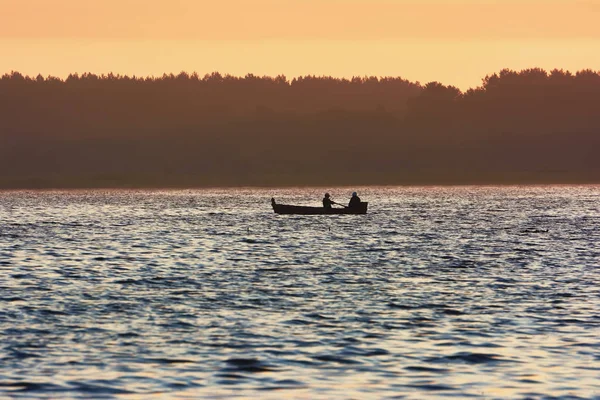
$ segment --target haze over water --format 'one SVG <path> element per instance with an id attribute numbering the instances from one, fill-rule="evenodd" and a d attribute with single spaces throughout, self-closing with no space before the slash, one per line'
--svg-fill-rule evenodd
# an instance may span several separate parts
<path id="1" fill-rule="evenodd" d="M 362 199 L 370 203 L 367 216 L 277 216 L 271 210 L 270 197 L 284 204 L 318 205 L 325 189 L 251 189 L 159 191 L 94 191 L 0 192 L 0 396 L 19 398 L 313 398 L 534 398 L 600 398 L 600 201 L 600 186 L 513 187 L 374 187 L 357 189 Z M 354 188 L 327 188 L 337 202 L 346 201 Z"/>

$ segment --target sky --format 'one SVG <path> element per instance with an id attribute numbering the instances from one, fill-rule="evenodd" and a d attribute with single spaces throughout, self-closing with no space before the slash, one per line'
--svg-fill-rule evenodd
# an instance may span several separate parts
<path id="1" fill-rule="evenodd" d="M 600 0 L 295 0 L 0 0 L 0 73 L 17 71 L 30 75 L 51 75 L 63 77 L 73 72 L 116 73 L 140 76 L 195 71 L 202 75 L 215 71 L 237 75 L 285 75 L 290 78 L 301 75 L 362 76 L 398 76 L 423 83 L 435 80 L 465 89 L 479 85 L 484 76 L 504 68 L 520 69 L 532 67 L 600 70 Z"/>

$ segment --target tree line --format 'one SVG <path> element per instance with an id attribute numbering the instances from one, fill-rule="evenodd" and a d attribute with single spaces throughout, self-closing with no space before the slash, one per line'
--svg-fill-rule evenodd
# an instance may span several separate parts
<path id="1" fill-rule="evenodd" d="M 600 73 L 589 69 L 575 72 L 534 68 L 520 71 L 504 70 L 485 77 L 479 87 L 465 91 L 436 82 L 422 84 L 399 78 L 358 77 L 350 79 L 308 76 L 291 79 L 285 77 L 233 76 L 214 73 L 203 76 L 185 73 L 142 78 L 117 75 L 72 74 L 65 79 L 39 76 L 31 77 L 15 72 L 0 77 L 0 187 L 205 186 L 252 185 L 434 184 L 575 183 L 600 182 L 600 158 L 595 154 L 600 144 Z"/>

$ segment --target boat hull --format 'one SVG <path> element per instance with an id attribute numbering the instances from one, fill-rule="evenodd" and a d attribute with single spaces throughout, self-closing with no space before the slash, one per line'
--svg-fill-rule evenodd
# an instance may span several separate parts
<path id="1" fill-rule="evenodd" d="M 327 209 L 323 207 L 317 207 L 301 206 L 277 204 L 272 200 L 272 205 L 273 209 L 276 214 L 295 215 L 359 215 L 367 213 L 368 202 L 361 202 L 359 206 L 351 208 L 335 208 Z"/>

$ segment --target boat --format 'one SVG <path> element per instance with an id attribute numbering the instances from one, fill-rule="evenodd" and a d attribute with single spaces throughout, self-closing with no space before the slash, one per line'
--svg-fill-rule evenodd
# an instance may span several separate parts
<path id="1" fill-rule="evenodd" d="M 334 208 L 327 209 L 323 207 L 301 206 L 277 204 L 274 198 L 272 198 L 271 202 L 273 209 L 276 214 L 299 215 L 336 215 L 340 214 L 345 215 L 358 215 L 367 213 L 368 202 L 361 202 L 360 205 L 356 207 Z"/>

